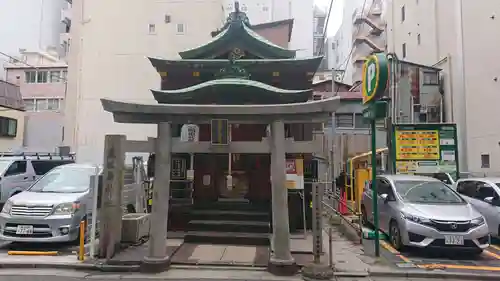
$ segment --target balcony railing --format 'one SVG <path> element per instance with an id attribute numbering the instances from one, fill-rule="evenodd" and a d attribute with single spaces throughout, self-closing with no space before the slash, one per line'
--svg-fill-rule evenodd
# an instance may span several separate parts
<path id="1" fill-rule="evenodd" d="M 68 25 L 71 24 L 71 10 L 69 9 L 63 9 L 61 12 L 61 21 L 66 24 Z"/>
<path id="2" fill-rule="evenodd" d="M 59 41 L 62 46 L 64 43 L 64 42 L 68 43 L 68 41 L 70 38 L 70 34 L 68 33 L 61 33 L 60 36 Z"/>

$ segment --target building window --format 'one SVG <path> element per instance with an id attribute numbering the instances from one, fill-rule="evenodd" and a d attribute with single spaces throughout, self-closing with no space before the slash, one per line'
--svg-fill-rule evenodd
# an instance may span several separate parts
<path id="1" fill-rule="evenodd" d="M 268 12 L 269 8 L 267 6 L 263 6 L 262 9 L 263 10 L 261 11 Z"/>
<path id="2" fill-rule="evenodd" d="M 351 128 L 351 130 L 354 126 L 354 115 L 351 113 L 341 113 L 335 115 L 336 124 L 335 124 L 337 128 Z"/>
<path id="3" fill-rule="evenodd" d="M 33 99 L 26 99 L 22 100 L 24 101 L 25 110 L 28 111 L 34 111 L 35 109 L 35 100 Z"/>
<path id="4" fill-rule="evenodd" d="M 182 24 L 177 24 L 177 33 L 185 33 L 185 28 L 184 24 L 180 23 Z"/>
<path id="5" fill-rule="evenodd" d="M 417 44 L 420 45 L 421 43 L 421 36 L 419 33 L 417 36 Z"/>
<path id="6" fill-rule="evenodd" d="M 35 102 L 35 107 L 36 111 L 44 111 L 48 110 L 48 103 L 47 99 L 37 99 Z"/>
<path id="7" fill-rule="evenodd" d="M 363 114 L 356 113 L 354 119 L 355 117 L 354 127 L 358 129 L 365 129 L 370 127 L 368 122 L 363 118 Z"/>
<path id="8" fill-rule="evenodd" d="M 50 71 L 50 82 L 52 83 L 56 83 L 60 82 L 61 75 L 61 71 Z"/>
<path id="9" fill-rule="evenodd" d="M 0 117 L 0 137 L 16 137 L 17 133 L 17 120 L 15 119 L 4 117 Z"/>
<path id="10" fill-rule="evenodd" d="M 171 16 L 169 15 L 165 15 L 164 20 L 165 23 L 170 23 L 171 21 Z"/>
<path id="11" fill-rule="evenodd" d="M 48 72 L 46 71 L 38 71 L 37 74 L 37 83 L 47 83 L 48 81 Z"/>
<path id="12" fill-rule="evenodd" d="M 156 28 L 155 24 L 149 24 L 149 33 L 151 34 L 155 34 L 156 32 Z"/>
<path id="13" fill-rule="evenodd" d="M 406 58 L 407 53 L 406 44 L 407 43 L 403 43 L 402 46 L 402 58 Z"/>
<path id="14" fill-rule="evenodd" d="M 405 8 L 404 4 L 401 8 L 401 22 L 404 22 L 405 20 Z"/>
<path id="15" fill-rule="evenodd" d="M 423 85 L 439 85 L 439 74 L 438 72 L 424 71 L 423 76 Z"/>
<path id="16" fill-rule="evenodd" d="M 56 111 L 60 109 L 60 100 L 58 99 L 48 99 L 47 102 L 47 110 L 52 111 Z"/>
<path id="17" fill-rule="evenodd" d="M 67 72 L 68 74 L 67 70 L 64 70 L 63 69 L 61 78 L 65 81 L 66 81 L 67 77 Z"/>
<path id="18" fill-rule="evenodd" d="M 26 111 L 36 112 L 43 111 L 58 111 L 61 109 L 62 105 L 62 99 L 60 98 L 37 98 L 33 99 L 23 99 Z"/>
<path id="19" fill-rule="evenodd" d="M 481 154 L 481 168 L 490 168 L 490 155 L 488 154 Z"/>
<path id="20" fill-rule="evenodd" d="M 25 74 L 25 79 L 26 83 L 36 83 L 36 71 L 26 71 Z"/>

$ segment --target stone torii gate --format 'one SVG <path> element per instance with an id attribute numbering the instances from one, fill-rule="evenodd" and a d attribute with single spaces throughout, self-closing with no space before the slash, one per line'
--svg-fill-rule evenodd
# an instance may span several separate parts
<path id="1" fill-rule="evenodd" d="M 297 268 L 291 253 L 288 208 L 288 198 L 286 184 L 286 153 L 322 153 L 322 145 L 318 140 L 308 141 L 296 141 L 285 137 L 285 123 L 321 123 L 326 122 L 339 106 L 340 98 L 334 97 L 322 100 L 299 103 L 266 105 L 199 105 L 139 104 L 114 101 L 105 99 L 101 100 L 104 110 L 113 114 L 114 121 L 118 123 L 157 124 L 158 128 L 154 148 L 151 142 L 146 142 L 147 148 L 140 148 L 138 142 L 134 151 L 143 152 L 148 149 L 156 154 L 155 166 L 156 174 L 154 180 L 153 203 L 151 217 L 151 228 L 148 254 L 143 261 L 143 270 L 157 272 L 165 270 L 170 265 L 170 257 L 166 254 L 167 222 L 169 209 L 170 189 L 171 154 L 180 152 L 187 153 L 271 153 L 272 219 L 273 224 L 272 243 L 273 247 L 268 269 L 272 272 L 296 272 Z M 213 145 L 209 142 L 187 143 L 172 137 L 172 125 L 179 124 L 204 124 L 209 123 L 214 119 L 225 119 L 234 124 L 270 124 L 270 138 L 263 138 L 261 142 L 230 142 L 227 146 Z M 105 161 L 105 171 L 119 171 L 109 165 L 110 161 Z M 107 237 L 105 229 L 100 237 Z M 116 213 L 114 219 L 120 220 Z"/>

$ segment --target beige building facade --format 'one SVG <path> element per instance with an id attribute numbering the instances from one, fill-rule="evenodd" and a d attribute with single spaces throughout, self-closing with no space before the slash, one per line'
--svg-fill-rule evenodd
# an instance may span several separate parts
<path id="1" fill-rule="evenodd" d="M 26 110 L 24 124 L 19 130 L 24 132 L 24 138 L 22 144 L 24 151 L 33 152 L 56 152 L 59 146 L 61 146 L 64 138 L 64 130 L 63 126 L 64 120 L 64 100 L 66 93 L 67 63 L 59 58 L 57 52 L 24 51 L 8 63 L 4 65 L 6 72 L 6 80 L 11 83 L 19 87 Z"/>
<path id="2" fill-rule="evenodd" d="M 157 87 L 160 83 L 160 78 L 145 58 L 148 56 L 169 59 L 178 59 L 178 51 L 191 49 L 211 40 L 211 33 L 221 27 L 221 23 L 226 20 L 227 12 L 223 5 L 227 1 L 217 0 L 181 1 L 152 1 L 130 0 L 125 6 L 120 0 L 108 0 L 104 1 L 74 1 L 71 10 L 70 48 L 68 58 L 68 81 L 67 96 L 65 100 L 65 137 L 64 144 L 69 146 L 77 155 L 77 162 L 102 162 L 104 134 L 124 134 L 130 139 L 143 140 L 156 136 L 156 127 L 151 125 L 117 124 L 113 122 L 110 114 L 103 111 L 99 100 L 103 98 L 116 99 L 129 102 L 154 102 L 149 90 Z M 275 32 L 269 35 L 263 30 L 259 34 L 267 39 L 272 38 L 274 43 L 277 39 Z M 293 32 L 285 43 L 289 40 L 292 47 L 294 33 L 303 29 L 295 29 L 296 22 L 293 22 Z M 310 35 L 311 51 L 313 35 L 311 21 Z M 116 7 L 120 7 L 120 12 L 116 13 Z M 256 21 L 257 25 L 266 25 Z M 293 9 L 300 9 L 296 4 Z"/>
<path id="3" fill-rule="evenodd" d="M 25 113 L 19 88 L 17 85 L 1 80 L 0 81 L 0 152 L 16 152 L 24 150 L 23 148 Z"/>
<path id="4" fill-rule="evenodd" d="M 459 147 L 461 171 L 493 174 L 500 174 L 500 126 L 494 115 L 500 102 L 498 94 L 500 67 L 493 59 L 500 46 L 499 18 L 494 15 L 500 14 L 500 1 L 492 0 L 483 0 L 479 6 L 477 2 L 459 0 L 449 1 L 427 0 L 392 0 L 387 7 L 387 22 L 388 51 L 396 53 L 399 58 L 404 60 L 437 67 L 442 69 L 441 83 L 444 89 L 446 120 L 457 122 L 459 133 Z"/>

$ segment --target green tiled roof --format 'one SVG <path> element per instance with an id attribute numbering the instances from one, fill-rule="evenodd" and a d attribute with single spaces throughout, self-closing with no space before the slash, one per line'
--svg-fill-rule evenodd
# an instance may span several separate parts
<path id="1" fill-rule="evenodd" d="M 213 80 L 181 89 L 171 90 L 164 90 L 160 91 L 152 90 L 155 99 L 160 103 L 199 103 L 200 100 L 206 100 L 212 97 L 224 104 L 243 104 L 247 102 L 267 104 L 268 103 L 286 103 L 303 102 L 307 101 L 312 93 L 312 89 L 302 90 L 289 90 L 279 88 L 256 81 L 237 78 L 226 78 L 222 79 Z"/>
<path id="2" fill-rule="evenodd" d="M 210 41 L 203 45 L 179 53 L 182 59 L 208 59 L 213 58 L 232 48 L 246 49 L 258 56 L 262 58 L 294 58 L 296 54 L 296 51 L 287 49 L 277 45 L 262 37 L 252 30 L 246 14 L 242 12 L 237 8 L 235 12 L 232 12 L 229 16 L 226 24 L 221 32 Z"/>

